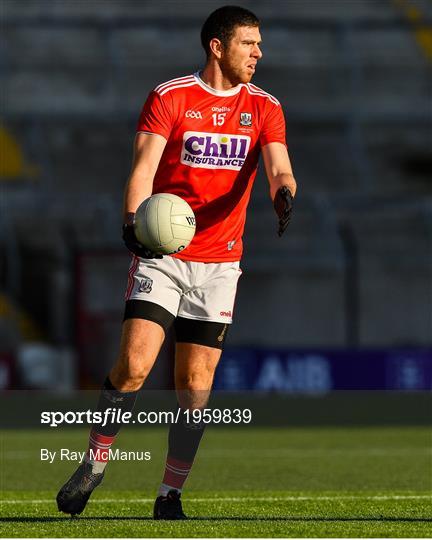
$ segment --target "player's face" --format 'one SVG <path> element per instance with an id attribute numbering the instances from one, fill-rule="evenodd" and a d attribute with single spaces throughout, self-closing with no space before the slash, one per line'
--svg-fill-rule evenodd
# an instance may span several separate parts
<path id="1" fill-rule="evenodd" d="M 261 37 L 258 27 L 238 26 L 227 48 L 221 57 L 220 64 L 223 73 L 233 84 L 248 83 L 252 78 L 255 72 L 257 62 L 262 57 L 262 53 L 260 49 Z"/>

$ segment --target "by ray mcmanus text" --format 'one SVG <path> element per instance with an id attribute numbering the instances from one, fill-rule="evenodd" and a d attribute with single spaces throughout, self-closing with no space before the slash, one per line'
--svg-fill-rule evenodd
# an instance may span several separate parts
<path id="1" fill-rule="evenodd" d="M 151 451 L 123 451 L 117 448 L 118 449 L 97 450 L 89 449 L 88 452 L 89 453 L 88 457 L 90 460 L 111 461 L 151 461 Z M 84 459 L 87 452 L 83 451 L 73 451 L 66 448 L 62 448 L 58 450 L 52 450 L 45 448 L 40 448 L 40 460 L 51 464 L 57 461 L 65 461 L 82 462 Z"/>

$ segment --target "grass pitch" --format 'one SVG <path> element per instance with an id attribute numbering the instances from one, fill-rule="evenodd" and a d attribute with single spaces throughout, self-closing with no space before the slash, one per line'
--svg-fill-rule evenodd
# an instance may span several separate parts
<path id="1" fill-rule="evenodd" d="M 425 427 L 291 428 L 260 428 L 252 427 L 235 429 L 209 428 L 205 436 L 196 463 L 184 490 L 183 507 L 190 519 L 185 522 L 156 522 L 151 519 L 153 500 L 163 471 L 167 430 L 143 428 L 123 429 L 116 446 L 123 450 L 150 451 L 152 458 L 146 462 L 120 461 L 109 463 L 103 484 L 97 489 L 83 514 L 73 519 L 58 513 L 54 498 L 60 486 L 76 468 L 78 463 L 56 460 L 51 464 L 40 460 L 40 448 L 85 450 L 88 430 L 7 430 L 2 432 L 1 459 L 1 534 L 5 537 L 430 537 L 432 533 L 432 445 L 430 429 Z"/>

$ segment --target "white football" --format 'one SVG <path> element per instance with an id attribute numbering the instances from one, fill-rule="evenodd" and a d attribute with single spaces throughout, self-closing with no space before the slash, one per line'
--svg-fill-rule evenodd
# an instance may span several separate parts
<path id="1" fill-rule="evenodd" d="M 194 237 L 196 226 L 195 214 L 187 202 L 180 197 L 176 195 L 168 193 L 160 193 L 152 196 L 142 202 L 136 212 L 134 226 L 135 230 L 135 234 L 140 243 L 156 253 L 167 255 L 180 252 L 188 246 Z"/>

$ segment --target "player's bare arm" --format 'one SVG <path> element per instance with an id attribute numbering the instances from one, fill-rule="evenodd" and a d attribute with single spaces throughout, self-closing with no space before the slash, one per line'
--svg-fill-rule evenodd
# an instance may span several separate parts
<path id="1" fill-rule="evenodd" d="M 297 187 L 293 174 L 292 168 L 287 149 L 283 144 L 277 142 L 273 142 L 262 147 L 262 152 L 266 173 L 270 187 L 270 196 L 272 200 L 274 200 L 276 193 L 280 187 L 287 186 L 294 198 Z"/>
<path id="2" fill-rule="evenodd" d="M 157 255 L 147 248 L 146 248 L 137 240 L 133 225 L 135 213 L 141 203 L 152 195 L 154 177 L 158 168 L 163 151 L 167 142 L 165 138 L 157 134 L 137 133 L 135 140 L 132 170 L 125 189 L 123 212 L 124 212 L 123 239 L 127 248 L 133 253 L 139 257 L 148 258 L 161 258 L 161 255 Z"/>
<path id="3" fill-rule="evenodd" d="M 125 188 L 123 212 L 124 210 L 124 223 L 128 224 L 132 224 L 134 215 L 136 210 L 143 200 L 151 196 L 153 185 L 153 181 L 162 155 L 167 142 L 165 138 L 157 134 L 138 133 L 135 139 L 133 160 L 131 173 Z"/>
<path id="4" fill-rule="evenodd" d="M 285 145 L 278 142 L 273 142 L 262 147 L 263 158 L 266 172 L 270 187 L 270 194 L 274 207 L 279 219 L 278 230 L 278 235 L 282 236 L 290 221 L 293 205 L 293 201 L 296 191 L 297 186 L 292 172 L 292 168 L 287 150 Z"/>

